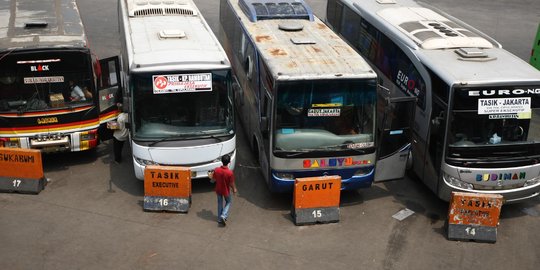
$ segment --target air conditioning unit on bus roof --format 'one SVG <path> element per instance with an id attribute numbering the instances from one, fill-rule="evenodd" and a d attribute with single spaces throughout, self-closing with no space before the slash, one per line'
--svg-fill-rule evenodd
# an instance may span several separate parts
<path id="1" fill-rule="evenodd" d="M 423 49 L 443 49 L 469 47 L 480 48 L 493 48 L 494 46 L 491 42 L 443 16 L 428 8 L 408 7 L 398 7 L 394 8 L 388 8 L 380 10 L 377 14 L 383 18 L 409 37 Z"/>
<path id="2" fill-rule="evenodd" d="M 28 29 L 37 28 L 46 28 L 48 25 L 48 23 L 44 21 L 29 21 L 24 23 L 24 28 Z"/>
<path id="3" fill-rule="evenodd" d="M 240 7 L 247 17 L 253 22 L 260 20 L 279 19 L 301 19 L 313 21 L 314 19 L 313 13 L 310 7 L 302 0 L 239 0 Z"/>
<path id="4" fill-rule="evenodd" d="M 164 29 L 166 30 L 162 30 L 158 33 L 158 37 L 161 39 L 178 39 L 185 38 L 186 36 L 185 32 L 179 29 Z"/>
<path id="5" fill-rule="evenodd" d="M 128 8 L 130 17 L 137 17 L 167 15 L 193 16 L 197 16 L 197 10 L 191 6 L 191 4 L 185 1 L 162 0 L 127 0 Z"/>

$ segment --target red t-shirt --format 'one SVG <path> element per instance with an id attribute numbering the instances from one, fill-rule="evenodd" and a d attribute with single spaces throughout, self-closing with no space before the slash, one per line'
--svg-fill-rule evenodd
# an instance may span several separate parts
<path id="1" fill-rule="evenodd" d="M 232 171 L 226 166 L 217 167 L 214 171 L 213 177 L 216 181 L 216 185 L 215 190 L 216 194 L 224 196 L 229 196 L 230 192 L 230 188 L 229 188 L 232 183 L 234 183 L 234 175 Z"/>

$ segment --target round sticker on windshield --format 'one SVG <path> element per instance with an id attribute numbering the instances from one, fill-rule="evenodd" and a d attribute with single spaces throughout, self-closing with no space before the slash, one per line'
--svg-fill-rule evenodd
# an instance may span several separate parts
<path id="1" fill-rule="evenodd" d="M 163 76 L 159 76 L 154 80 L 154 84 L 156 88 L 161 90 L 165 89 L 168 83 L 168 80 Z"/>

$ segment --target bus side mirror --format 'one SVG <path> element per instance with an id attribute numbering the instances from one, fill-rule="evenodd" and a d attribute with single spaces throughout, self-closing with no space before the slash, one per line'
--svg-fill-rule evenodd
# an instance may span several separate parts
<path id="1" fill-rule="evenodd" d="M 131 107 L 129 106 L 130 102 L 131 102 L 129 97 L 123 96 L 122 99 L 122 101 L 124 105 L 122 109 L 123 109 L 123 112 L 125 112 L 129 114 L 131 111 Z"/>
<path id="2" fill-rule="evenodd" d="M 126 129 L 130 129 L 131 127 L 131 123 L 129 115 L 126 120 L 125 125 Z"/>
<path id="3" fill-rule="evenodd" d="M 442 123 L 444 119 L 444 118 L 442 111 L 440 115 L 436 117 L 431 120 L 431 133 L 434 135 L 438 134 L 440 130 Z"/>
<path id="4" fill-rule="evenodd" d="M 268 138 L 269 131 L 269 127 L 268 118 L 266 117 L 261 117 L 261 123 L 260 121 L 261 131 L 263 138 Z"/>
<path id="5" fill-rule="evenodd" d="M 240 105 L 244 105 L 244 95 L 243 90 L 239 84 L 235 79 L 232 85 L 233 91 L 233 92 L 236 98 L 236 102 Z"/>

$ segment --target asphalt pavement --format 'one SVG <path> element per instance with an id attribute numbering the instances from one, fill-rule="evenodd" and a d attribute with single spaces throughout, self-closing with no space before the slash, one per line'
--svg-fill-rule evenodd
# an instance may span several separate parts
<path id="1" fill-rule="evenodd" d="M 295 226 L 291 217 L 291 195 L 273 195 L 268 192 L 240 125 L 238 125 L 236 178 L 239 194 L 235 197 L 227 227 L 220 227 L 216 222 L 216 198 L 209 180 L 193 181 L 192 206 L 187 214 L 152 212 L 143 212 L 142 205 L 144 192 L 142 182 L 135 179 L 131 160 L 117 165 L 112 162 L 112 142 L 102 143 L 95 151 L 44 155 L 45 176 L 51 181 L 39 195 L 0 193 L 0 269 L 496 269 L 537 269 L 540 264 L 540 198 L 517 204 L 503 206 L 496 243 L 461 242 L 447 240 L 444 226 L 449 204 L 441 201 L 417 179 L 410 177 L 397 181 L 379 183 L 368 189 L 342 193 L 339 223 L 304 226 Z M 432 0 L 432 4 L 491 35 L 519 57 L 528 60 L 536 28 L 540 20 L 540 7 L 537 0 L 475 0 Z M 101 58 L 118 55 L 119 49 L 115 0 L 78 0 L 92 49 Z M 197 0 L 198 5 L 214 31 L 218 29 L 218 0 Z M 315 12 L 323 17 L 326 1 L 310 0 Z M 404 208 L 412 210 L 413 214 L 401 221 L 391 217 Z M 130 148 L 125 146 L 123 155 L 130 156 Z"/>

